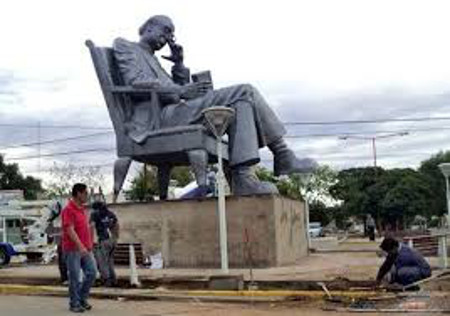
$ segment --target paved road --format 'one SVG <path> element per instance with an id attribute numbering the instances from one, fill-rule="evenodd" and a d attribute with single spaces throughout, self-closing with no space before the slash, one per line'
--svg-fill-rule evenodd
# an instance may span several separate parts
<path id="1" fill-rule="evenodd" d="M 95 306 L 92 311 L 80 315 L 105 316 L 177 316 L 183 315 L 208 316 L 267 316 L 271 315 L 275 316 L 307 315 L 310 316 L 343 316 L 346 314 L 330 312 L 322 312 L 319 307 L 313 308 L 310 306 L 305 308 L 297 303 L 293 303 L 288 305 L 272 304 L 243 305 L 233 304 L 204 303 L 196 301 L 188 302 L 150 301 L 142 302 L 100 300 L 92 300 L 91 303 Z M 55 316 L 78 315 L 69 312 L 67 309 L 67 299 L 50 297 L 0 296 L 0 316 Z M 367 315 L 365 314 L 351 314 L 354 315 Z"/>

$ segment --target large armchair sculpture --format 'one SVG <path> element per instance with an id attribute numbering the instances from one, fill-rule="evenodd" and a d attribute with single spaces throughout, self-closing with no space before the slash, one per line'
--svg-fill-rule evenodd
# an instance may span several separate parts
<path id="1" fill-rule="evenodd" d="M 126 126 L 133 109 L 132 95 L 146 94 L 151 96 L 152 107 L 159 109 L 161 105 L 156 90 L 136 88 L 124 85 L 111 48 L 105 47 L 98 47 L 91 41 L 87 39 L 86 44 L 90 51 L 93 63 L 110 116 L 116 136 L 117 159 L 114 165 L 114 198 L 116 199 L 122 187 L 132 161 L 136 161 L 157 166 L 160 195 L 160 199 L 166 199 L 172 166 L 191 165 L 198 186 L 206 186 L 207 176 L 206 170 L 208 163 L 217 162 L 215 139 L 209 134 L 203 125 L 191 125 L 160 129 L 149 133 L 147 138 L 139 145 L 128 136 Z M 228 149 L 226 145 L 222 147 L 224 160 L 228 160 Z"/>

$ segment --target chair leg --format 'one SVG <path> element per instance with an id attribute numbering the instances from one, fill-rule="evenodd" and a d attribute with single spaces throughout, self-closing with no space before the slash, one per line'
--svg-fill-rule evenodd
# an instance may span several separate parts
<path id="1" fill-rule="evenodd" d="M 162 165 L 158 165 L 158 176 L 159 194 L 160 200 L 166 200 L 168 196 L 168 189 L 170 180 L 170 176 L 172 167 L 170 164 L 160 164 Z"/>
<path id="2" fill-rule="evenodd" d="M 130 158 L 119 158 L 115 161 L 114 166 L 114 180 L 113 199 L 113 203 L 117 203 L 117 198 L 119 194 L 122 187 L 130 166 L 132 159 Z"/>
<path id="3" fill-rule="evenodd" d="M 206 186 L 207 182 L 207 173 L 208 155 L 206 151 L 207 150 L 192 150 L 187 153 L 191 167 L 194 173 L 197 184 L 199 187 L 204 186 Z"/>

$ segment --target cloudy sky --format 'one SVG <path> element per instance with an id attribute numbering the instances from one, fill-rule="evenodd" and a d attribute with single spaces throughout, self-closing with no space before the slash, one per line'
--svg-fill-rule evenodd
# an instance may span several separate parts
<path id="1" fill-rule="evenodd" d="M 371 137 L 376 137 L 378 164 L 384 167 L 417 167 L 421 161 L 440 150 L 447 150 L 450 127 L 450 48 L 448 37 L 450 26 L 450 1 L 381 0 L 367 1 L 362 0 L 266 1 L 165 0 L 91 1 L 15 0 L 3 5 L 0 14 L 0 150 L 9 162 L 18 162 L 24 173 L 44 177 L 53 163 L 69 162 L 80 165 L 104 165 L 104 174 L 111 174 L 115 142 L 108 116 L 84 41 L 89 38 L 98 44 L 109 46 L 116 36 L 137 40 L 137 28 L 152 14 L 167 14 L 175 21 L 177 39 L 185 48 L 185 62 L 193 71 L 211 70 L 216 87 L 239 83 L 251 83 L 259 89 L 287 125 L 289 142 L 299 156 L 310 156 L 337 169 L 373 164 Z M 271 155 L 264 149 L 261 153 L 265 164 L 270 165 Z M 52 140 L 79 136 L 85 138 L 47 143 Z M 74 151 L 89 151 L 81 154 L 54 155 Z M 339 139 L 343 134 L 354 137 L 346 140 Z M 401 132 L 410 132 L 404 136 L 394 136 Z"/>

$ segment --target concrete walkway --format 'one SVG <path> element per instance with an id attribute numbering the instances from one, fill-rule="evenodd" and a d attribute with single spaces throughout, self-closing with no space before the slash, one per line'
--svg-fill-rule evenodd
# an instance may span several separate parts
<path id="1" fill-rule="evenodd" d="M 361 253 L 322 253 L 312 254 L 308 257 L 301 260 L 296 266 L 281 267 L 262 269 L 256 269 L 252 271 L 253 279 L 258 281 L 311 280 L 332 280 L 336 278 L 346 278 L 352 280 L 369 280 L 375 278 L 378 269 L 384 259 L 377 257 L 376 253 L 363 252 Z M 59 273 L 56 265 L 22 264 L 14 264 L 0 270 L 0 282 L 4 282 L 9 279 L 13 278 L 48 279 L 58 280 Z M 208 279 L 212 275 L 220 274 L 220 270 L 216 269 L 162 269 L 154 270 L 142 267 L 138 268 L 139 277 L 146 280 L 169 279 L 202 280 Z M 244 275 L 245 280 L 250 280 L 250 269 L 231 269 L 229 274 L 240 274 Z M 119 278 L 126 279 L 129 277 L 129 267 L 117 267 L 116 270 Z M 438 258 L 427 258 L 433 267 L 438 267 Z"/>

